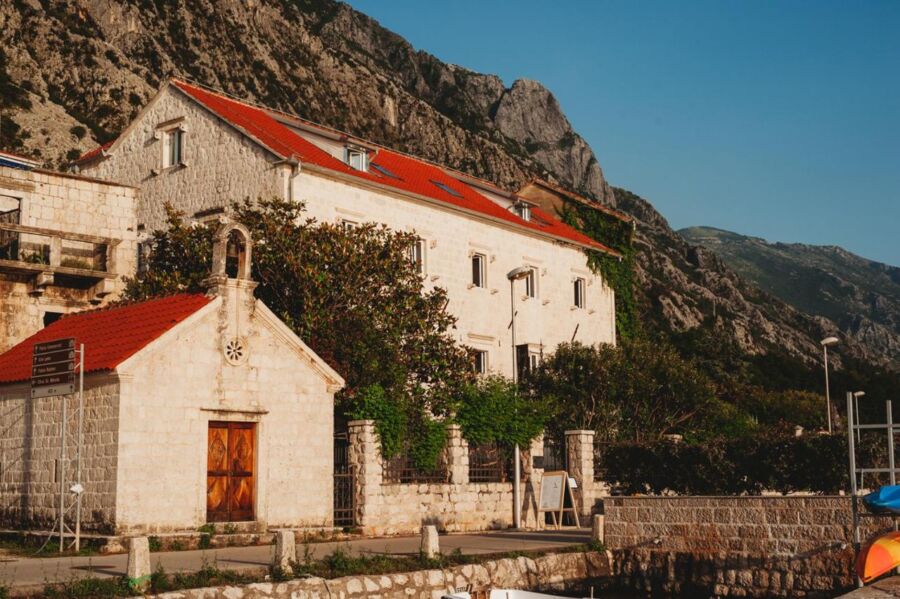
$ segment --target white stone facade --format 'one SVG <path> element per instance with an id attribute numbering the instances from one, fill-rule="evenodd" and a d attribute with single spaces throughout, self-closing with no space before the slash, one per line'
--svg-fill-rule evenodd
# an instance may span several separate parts
<path id="1" fill-rule="evenodd" d="M 254 519 L 259 531 L 271 527 L 328 527 L 332 524 L 333 428 L 333 396 L 343 381 L 260 302 L 250 295 L 253 286 L 231 280 L 219 287 L 219 296 L 118 366 L 114 372 L 86 375 L 85 464 L 85 528 L 111 533 L 191 531 L 207 522 L 208 427 L 210 422 L 255 422 L 254 473 Z M 0 446 L 0 518 L 8 526 L 46 524 L 55 518 L 57 504 L 53 470 L 60 451 L 59 398 L 31 401 L 27 384 L 0 385 L 0 420 L 5 424 Z M 237 338 L 243 340 L 243 357 L 235 363 L 222 351 L 226 341 Z M 69 425 L 70 443 L 76 429 Z M 69 398 L 70 414 L 76 400 Z"/>
<path id="2" fill-rule="evenodd" d="M 518 280 L 513 297 L 517 316 L 516 344 L 528 344 L 532 353 L 550 353 L 561 342 L 576 340 L 586 343 L 615 343 L 614 293 L 598 274 L 590 272 L 584 250 L 576 244 L 563 243 L 542 233 L 503 223 L 436 201 L 378 187 L 364 180 L 309 165 L 291 166 L 170 85 L 166 86 L 122 136 L 106 158 L 86 162 L 81 169 L 92 175 L 129 182 L 140 187 L 139 222 L 149 231 L 164 226 L 164 205 L 167 201 L 188 215 L 202 217 L 204 213 L 246 198 L 279 197 L 305 203 L 308 213 L 320 221 L 378 222 L 396 230 L 415 232 L 425 240 L 425 285 L 444 287 L 450 298 L 449 310 L 458 318 L 457 341 L 487 353 L 489 370 L 510 375 L 513 363 L 510 333 L 510 286 L 505 273 L 520 266 L 533 266 L 539 274 L 537 298 L 525 298 L 523 282 Z M 184 129 L 184 166 L 162 169 L 162 143 L 157 132 L 173 125 Z M 486 257 L 487 286 L 472 287 L 471 255 L 478 252 Z M 574 306 L 573 287 L 576 278 L 585 279 L 585 307 Z M 340 153 L 333 141 L 309 138 L 325 150 Z M 502 197 L 483 191 L 493 202 L 503 201 Z"/>
<path id="3" fill-rule="evenodd" d="M 137 219 L 135 202 L 137 189 L 103 181 L 37 169 L 29 170 L 0 166 L 0 225 L 19 225 L 30 232 L 0 230 L 0 353 L 43 327 L 45 315 L 73 312 L 105 303 L 119 295 L 123 287 L 122 276 L 133 274 L 136 260 Z"/>

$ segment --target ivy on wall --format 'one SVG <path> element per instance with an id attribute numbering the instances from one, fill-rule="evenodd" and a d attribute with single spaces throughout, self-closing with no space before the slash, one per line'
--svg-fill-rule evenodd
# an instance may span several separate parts
<path id="1" fill-rule="evenodd" d="M 616 324 L 617 337 L 624 340 L 631 339 L 640 331 L 640 325 L 634 289 L 634 265 L 635 249 L 633 244 L 634 228 L 632 222 L 623 221 L 613 216 L 584 204 L 565 199 L 560 215 L 564 222 L 576 228 L 590 237 L 621 254 L 621 258 L 593 250 L 588 252 L 588 263 L 593 272 L 601 275 L 603 279 L 615 291 Z"/>

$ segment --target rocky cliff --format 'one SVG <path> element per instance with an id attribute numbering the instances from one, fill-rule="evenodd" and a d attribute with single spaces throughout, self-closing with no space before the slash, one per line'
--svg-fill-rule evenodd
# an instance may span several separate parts
<path id="1" fill-rule="evenodd" d="M 572 128 L 553 95 L 537 81 L 517 80 L 508 87 L 498 78 L 441 62 L 347 5 L 328 0 L 6 0 L 0 6 L 0 85 L 2 113 L 0 145 L 59 164 L 120 131 L 169 75 L 177 75 L 416 154 L 514 189 L 535 176 L 546 178 L 603 203 L 631 212 L 638 218 L 638 294 L 645 317 L 663 329 L 684 330 L 713 313 L 747 350 L 757 353 L 777 346 L 811 360 L 818 354 L 815 338 L 838 327 L 826 319 L 806 316 L 742 280 L 711 253 L 689 246 L 647 202 L 624 191 L 615 194 L 607 183 L 593 150 Z M 850 342 L 843 350 L 884 361 L 884 356 Z"/>
<path id="2" fill-rule="evenodd" d="M 866 259 L 835 246 L 819 246 L 795 243 L 772 243 L 760 238 L 746 236 L 710 227 L 690 227 L 677 232 L 689 242 L 709 249 L 744 278 L 802 311 L 829 319 L 839 325 L 843 333 L 868 349 L 900 360 L 900 268 Z"/>

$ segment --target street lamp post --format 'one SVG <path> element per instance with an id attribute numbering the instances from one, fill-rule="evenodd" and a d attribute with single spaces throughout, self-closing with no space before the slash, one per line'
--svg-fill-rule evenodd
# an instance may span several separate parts
<path id="1" fill-rule="evenodd" d="M 859 425 L 860 424 L 859 415 L 859 398 L 865 396 L 865 391 L 857 391 L 852 394 L 854 401 L 854 410 L 855 414 L 854 419 L 854 424 Z M 860 430 L 861 429 L 857 428 L 857 443 L 860 443 Z"/>
<path id="2" fill-rule="evenodd" d="M 829 378 L 828 367 L 828 347 L 838 343 L 838 338 L 831 336 L 819 341 L 823 348 L 824 361 L 825 381 L 826 402 L 828 429 L 830 435 L 832 432 L 832 422 L 830 398 Z"/>
<path id="3" fill-rule="evenodd" d="M 507 275 L 510 285 L 511 327 L 512 359 L 512 380 L 516 386 L 518 382 L 518 374 L 515 317 L 516 313 L 515 304 L 514 284 L 516 280 L 523 279 L 530 273 L 531 269 L 527 267 L 519 267 L 510 271 Z M 513 489 L 514 511 L 514 529 L 520 529 L 521 527 L 520 462 L 520 449 L 517 442 L 514 447 L 514 474 Z"/>

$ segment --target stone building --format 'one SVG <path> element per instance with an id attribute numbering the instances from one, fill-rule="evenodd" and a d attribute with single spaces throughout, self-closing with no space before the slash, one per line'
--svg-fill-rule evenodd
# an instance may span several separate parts
<path id="1" fill-rule="evenodd" d="M 90 178 L 40 169 L 35 162 L 0 151 L 0 351 L 5 350 L 49 324 L 63 314 L 103 304 L 121 292 L 122 276 L 133 273 L 136 255 L 136 239 L 135 188 Z"/>
<path id="2" fill-rule="evenodd" d="M 139 185 L 138 221 L 146 233 L 164 226 L 166 202 L 200 221 L 227 210 L 230 202 L 263 197 L 277 197 L 304 203 L 309 215 L 321 221 L 353 225 L 365 222 L 383 223 L 393 229 L 415 232 L 422 240 L 409 250 L 427 285 L 445 287 L 450 299 L 449 310 L 458 317 L 457 340 L 477 351 L 477 369 L 511 374 L 513 366 L 510 320 L 511 300 L 516 310 L 517 361 L 521 365 L 531 364 L 566 340 L 615 343 L 614 292 L 588 265 L 586 252 L 617 253 L 561 222 L 554 214 L 522 196 L 499 189 L 486 182 L 283 113 L 256 106 L 180 81 L 171 79 L 115 141 L 85 154 L 78 162 L 80 172 Z M 525 279 L 511 285 L 506 274 L 520 266 L 530 269 Z"/>
<path id="3" fill-rule="evenodd" d="M 222 225 L 217 236 L 208 293 L 176 295 L 66 316 L 0 355 L 0 522 L 7 526 L 46 526 L 56 516 L 61 430 L 61 396 L 30 400 L 29 381 L 34 343 L 69 337 L 85 347 L 83 475 L 85 527 L 108 533 L 190 531 L 208 522 L 229 521 L 254 522 L 261 531 L 268 526 L 320 527 L 332 524 L 333 396 L 344 381 L 251 293 L 256 285 L 249 278 L 250 239 L 241 225 Z M 76 463 L 72 458 L 63 464 L 64 482 L 73 481 Z M 72 456 L 76 428 L 70 418 L 67 430 Z M 68 397 L 69 415 L 77 404 L 73 395 Z M 237 261 L 226 260 L 226 243 L 232 244 L 229 253 Z"/>

